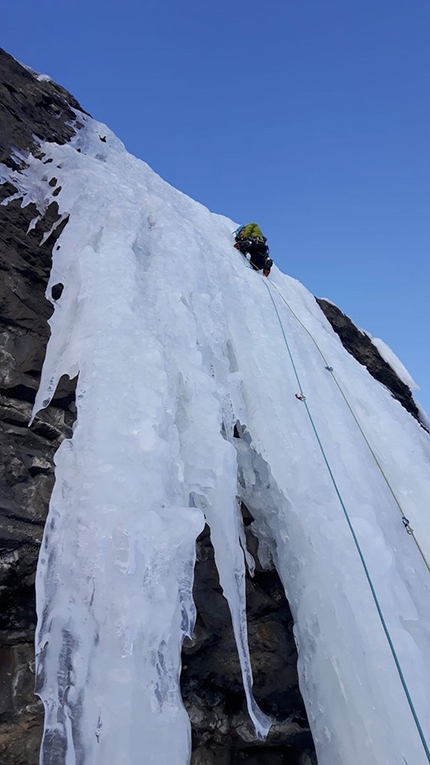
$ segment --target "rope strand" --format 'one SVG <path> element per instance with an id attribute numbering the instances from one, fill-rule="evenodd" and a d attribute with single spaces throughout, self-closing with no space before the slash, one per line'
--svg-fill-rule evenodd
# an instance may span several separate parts
<path id="1" fill-rule="evenodd" d="M 266 281 L 264 281 L 274 307 L 293 369 L 300 392 L 300 399 L 304 405 L 327 469 L 350 531 L 363 568 L 382 627 L 390 649 L 398 674 L 404 692 L 421 741 L 429 763 L 430 763 L 430 751 L 410 694 L 404 675 L 381 608 L 367 565 L 344 502 L 327 457 L 303 391 L 300 379 L 281 319 L 271 291 Z"/>
<path id="2" fill-rule="evenodd" d="M 424 563 L 430 574 L 430 565 L 413 530 L 410 526 L 408 521 L 407 525 L 404 523 L 405 513 L 399 500 L 394 491 L 388 478 L 369 441 L 338 380 L 319 345 L 311 333 L 296 314 L 272 280 L 269 279 L 270 284 L 274 287 L 279 296 L 294 317 L 306 332 L 314 344 L 324 362 L 326 368 L 330 373 L 365 442 L 381 474 L 392 497 L 399 511 L 407 532 L 413 539 Z"/>

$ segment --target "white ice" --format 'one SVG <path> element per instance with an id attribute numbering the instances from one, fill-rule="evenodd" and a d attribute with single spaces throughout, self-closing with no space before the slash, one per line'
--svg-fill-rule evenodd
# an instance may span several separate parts
<path id="1" fill-rule="evenodd" d="M 63 189 L 56 198 L 62 215 L 71 215 L 56 247 L 47 296 L 57 282 L 65 285 L 50 322 L 52 331 L 34 412 L 48 405 L 61 374 L 78 375 L 76 427 L 57 453 L 56 482 L 43 542 L 37 578 L 37 688 L 47 711 L 41 764 L 72 765 L 187 765 L 190 757 L 190 726 L 179 694 L 180 652 L 183 636 L 193 632 L 194 610 L 191 596 L 196 537 L 208 521 L 222 586 L 230 606 L 250 713 L 260 738 L 270 725 L 253 700 L 245 616 L 243 536 L 238 518 L 238 501 L 243 500 L 253 514 L 262 562 L 274 560 L 293 612 L 299 656 L 300 683 L 316 745 L 319 765 L 425 765 L 430 734 L 430 610 L 429 435 L 344 349 L 306 287 L 273 268 L 270 281 L 252 271 L 232 245 L 233 222 L 213 213 L 168 185 L 144 163 L 130 156 L 109 129 L 82 115 L 85 126 L 69 146 L 42 145 L 53 163 L 28 158 L 29 166 L 21 175 L 4 170 L 21 190 L 24 204 L 35 199 L 42 210 L 51 199 L 50 179 L 55 176 Z M 390 650 L 381 615 L 393 642 Z M 374 598 L 362 561 L 374 587 Z M 409 520 L 409 535 L 401 516 Z"/>

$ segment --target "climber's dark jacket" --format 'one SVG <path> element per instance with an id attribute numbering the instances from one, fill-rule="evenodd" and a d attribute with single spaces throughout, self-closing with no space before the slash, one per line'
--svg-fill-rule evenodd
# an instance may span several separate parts
<path id="1" fill-rule="evenodd" d="M 235 235 L 236 242 L 234 246 L 244 255 L 249 254 L 251 266 L 256 270 L 260 270 L 265 269 L 269 271 L 272 263 L 268 257 L 269 249 L 266 243 L 266 238 L 259 227 L 256 223 L 249 223 L 238 230 Z"/>

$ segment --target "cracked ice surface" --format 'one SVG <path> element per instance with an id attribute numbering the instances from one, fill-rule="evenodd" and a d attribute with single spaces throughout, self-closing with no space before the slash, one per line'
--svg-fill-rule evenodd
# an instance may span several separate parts
<path id="1" fill-rule="evenodd" d="M 321 765 L 423 764 L 428 763 L 345 519 L 302 402 L 296 400 L 297 383 L 267 286 L 272 292 L 309 406 L 368 565 L 424 734 L 429 738 L 429 574 L 357 426 L 311 340 L 269 283 L 248 269 L 232 245 L 233 221 L 216 215 L 166 184 L 144 163 L 130 156 L 110 130 L 84 116 L 85 127 L 69 146 L 42 145 L 53 161 L 48 167 L 29 157 L 29 168 L 13 178 L 24 200 L 48 204 L 50 176 L 58 177 L 60 213 L 71 217 L 58 242 L 47 295 L 57 282 L 65 285 L 50 322 L 52 331 L 35 410 L 48 405 L 61 374 L 79 375 L 77 394 L 78 415 L 72 439 L 63 443 L 56 457 L 56 480 L 37 575 L 37 659 L 38 691 L 47 710 L 41 764 L 72 765 L 188 765 L 191 733 L 178 689 L 181 641 L 193 629 L 192 583 L 196 536 L 208 521 L 222 586 L 230 605 L 250 714 L 261 738 L 269 724 L 253 700 L 245 617 L 243 536 L 236 508 L 239 496 L 252 512 L 263 558 L 275 561 L 294 614 L 301 685 Z M 273 268 L 273 282 L 320 345 L 358 417 L 426 555 L 430 558 L 430 532 L 428 514 L 430 441 L 427 434 L 343 348 L 306 288 Z M 240 422 L 241 439 L 234 438 L 235 423 Z"/>

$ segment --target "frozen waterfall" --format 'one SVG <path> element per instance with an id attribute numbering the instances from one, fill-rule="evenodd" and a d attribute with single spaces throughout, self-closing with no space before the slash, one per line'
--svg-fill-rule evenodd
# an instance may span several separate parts
<path id="1" fill-rule="evenodd" d="M 180 655 L 183 636 L 192 634 L 195 615 L 192 597 L 195 539 L 208 521 L 221 583 L 230 607 L 249 710 L 258 736 L 264 739 L 271 723 L 254 702 L 245 613 L 245 563 L 238 501 L 243 500 L 254 516 L 262 561 L 274 560 L 293 612 L 299 656 L 299 677 L 320 765 L 424 765 L 430 762 L 430 542 L 430 437 L 417 423 L 343 348 L 309 291 L 274 267 L 269 281 L 250 270 L 232 245 L 233 222 L 213 213 L 165 183 L 144 163 L 131 156 L 107 128 L 83 115 L 84 127 L 69 145 L 42 144 L 50 164 L 30 156 L 21 175 L 5 169 L 27 203 L 35 200 L 41 210 L 52 200 L 51 177 L 58 178 L 60 213 L 71 216 L 56 246 L 47 296 L 58 282 L 65 286 L 51 320 L 51 335 L 34 412 L 48 405 L 61 375 L 79 373 L 74 438 L 64 441 L 56 456 L 56 481 L 42 546 L 37 578 L 37 688 L 46 709 L 41 765 L 187 765 L 190 757 L 190 726 L 179 692 Z M 413 535 L 407 533 L 402 516 L 408 519 Z"/>

